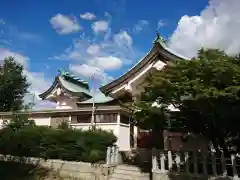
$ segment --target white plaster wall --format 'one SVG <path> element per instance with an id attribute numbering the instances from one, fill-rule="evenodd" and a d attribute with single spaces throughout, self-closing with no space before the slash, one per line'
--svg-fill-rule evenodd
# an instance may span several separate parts
<path id="1" fill-rule="evenodd" d="M 119 124 L 118 137 L 118 143 L 117 141 L 120 150 L 123 151 L 129 151 L 131 150 L 130 145 L 130 125 L 128 124 Z"/>
<path id="2" fill-rule="evenodd" d="M 36 125 L 41 126 L 50 126 L 51 117 L 35 117 L 33 118 L 32 118 L 35 122 Z"/>
<path id="3" fill-rule="evenodd" d="M 57 99 L 57 104 L 56 109 L 72 109 L 77 108 L 76 102 L 69 98 L 70 97 L 62 96 L 58 96 Z"/>

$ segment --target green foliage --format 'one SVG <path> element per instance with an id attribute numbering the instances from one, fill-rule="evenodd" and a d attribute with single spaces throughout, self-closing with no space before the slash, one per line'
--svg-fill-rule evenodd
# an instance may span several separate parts
<path id="1" fill-rule="evenodd" d="M 138 102 L 135 108 L 137 110 L 135 114 L 138 118 L 138 123 L 143 124 L 147 124 L 148 128 L 157 124 L 162 124 L 163 127 L 168 127 L 174 130 L 180 131 L 193 132 L 202 135 L 213 142 L 216 149 L 219 147 L 225 151 L 234 146 L 236 147 L 240 143 L 238 135 L 240 134 L 238 119 L 240 119 L 240 60 L 239 56 L 235 57 L 228 56 L 228 55 L 221 51 L 212 49 L 208 50 L 201 49 L 199 52 L 197 57 L 189 61 L 185 60 L 181 60 L 177 61 L 173 64 L 168 64 L 163 70 L 152 73 L 147 79 L 147 85 Z M 166 108 L 170 105 L 172 105 L 180 111 L 171 111 Z M 159 106 L 152 107 L 152 105 L 155 101 Z M 161 121 L 161 123 L 156 121 Z"/>
<path id="2" fill-rule="evenodd" d="M 0 111 L 3 112 L 14 110 L 19 110 L 23 108 L 23 98 L 28 89 L 29 85 L 27 82 L 26 77 L 23 73 L 23 66 L 15 61 L 13 57 L 9 57 L 4 59 L 3 65 L 0 65 Z"/>
<path id="3" fill-rule="evenodd" d="M 65 130 L 70 128 L 68 122 L 64 121 L 60 124 L 59 123 L 58 129 L 65 129 Z"/>
<path id="4" fill-rule="evenodd" d="M 59 159 L 73 161 L 97 162 L 100 161 L 105 160 L 106 150 L 108 146 L 112 146 L 115 141 L 116 143 L 116 137 L 111 133 L 99 130 L 94 131 L 84 131 L 69 129 L 57 129 L 46 127 L 36 126 L 30 123 L 26 124 L 20 127 L 18 122 L 15 126 L 13 122 L 7 126 L 0 130 L 0 154 L 9 154 L 15 156 L 34 157 L 38 157 L 46 159 Z"/>

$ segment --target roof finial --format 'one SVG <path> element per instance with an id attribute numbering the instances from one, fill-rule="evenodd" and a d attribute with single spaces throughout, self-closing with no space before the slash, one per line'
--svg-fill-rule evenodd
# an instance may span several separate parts
<path id="1" fill-rule="evenodd" d="M 157 43 L 164 44 L 165 42 L 164 38 L 162 37 L 158 31 L 159 30 L 156 30 L 156 34 L 157 36 L 155 40 L 154 39 L 154 43 Z"/>

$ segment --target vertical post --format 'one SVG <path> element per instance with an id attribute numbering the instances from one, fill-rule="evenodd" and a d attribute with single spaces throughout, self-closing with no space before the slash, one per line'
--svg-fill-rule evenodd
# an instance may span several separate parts
<path id="1" fill-rule="evenodd" d="M 194 170 L 194 174 L 198 174 L 198 161 L 197 163 L 198 159 L 197 161 L 197 155 L 195 151 L 193 153 L 193 158 Z"/>
<path id="2" fill-rule="evenodd" d="M 71 115 L 69 115 L 68 123 L 69 127 L 71 123 Z"/>
<path id="3" fill-rule="evenodd" d="M 189 172 L 189 153 L 187 152 L 185 152 L 185 170 L 188 175 Z"/>
<path id="4" fill-rule="evenodd" d="M 227 176 L 226 162 L 225 160 L 224 153 L 223 151 L 221 154 L 221 160 L 222 168 L 223 176 Z"/>
<path id="5" fill-rule="evenodd" d="M 207 175 L 208 174 L 207 169 L 207 163 L 206 154 L 202 153 L 203 165 L 203 171 L 204 175 Z"/>
<path id="6" fill-rule="evenodd" d="M 178 152 L 176 152 L 176 156 L 175 160 L 177 167 L 177 172 L 180 172 L 180 164 L 181 160 L 180 153 Z"/>
<path id="7" fill-rule="evenodd" d="M 231 154 L 232 170 L 233 170 L 233 180 L 237 180 L 238 178 L 238 176 L 236 166 L 236 155 L 235 154 Z"/>
<path id="8" fill-rule="evenodd" d="M 153 148 L 152 151 L 152 171 L 155 172 L 153 171 L 158 170 L 157 159 L 157 152 L 156 148 Z"/>
<path id="9" fill-rule="evenodd" d="M 92 109 L 91 123 L 91 126 L 92 130 L 95 130 L 95 116 L 94 118 L 95 110 L 95 101 L 94 94 L 92 100 L 93 100 Z"/>
<path id="10" fill-rule="evenodd" d="M 112 146 L 111 149 L 111 159 L 110 157 L 111 161 L 111 165 L 114 165 L 115 163 L 115 156 L 114 158 L 115 154 L 115 150 L 116 150 L 115 146 Z"/>
<path id="11" fill-rule="evenodd" d="M 173 166 L 172 154 L 170 150 L 168 152 L 168 165 L 169 171 L 171 171 Z"/>
<path id="12" fill-rule="evenodd" d="M 96 72 L 94 72 L 92 76 L 93 77 L 89 77 L 92 78 L 93 84 L 93 89 L 92 98 L 93 102 L 92 107 L 92 113 L 91 122 L 91 126 L 92 130 L 95 130 L 96 126 L 95 128 L 95 97 L 96 83 L 95 78 Z"/>
<path id="13" fill-rule="evenodd" d="M 216 166 L 216 161 L 215 152 L 211 152 L 212 165 L 213 175 L 216 176 L 217 175 Z"/>
<path id="14" fill-rule="evenodd" d="M 164 151 L 161 151 L 160 154 L 160 160 L 161 168 L 160 166 L 161 172 L 165 172 L 165 158 Z"/>
<path id="15" fill-rule="evenodd" d="M 109 165 L 111 164 L 111 147 L 109 147 L 107 148 L 106 159 L 106 164 Z"/>
<path id="16" fill-rule="evenodd" d="M 115 158 L 114 162 L 116 166 L 117 165 L 119 160 L 119 149 L 116 145 L 115 149 L 114 160 Z"/>

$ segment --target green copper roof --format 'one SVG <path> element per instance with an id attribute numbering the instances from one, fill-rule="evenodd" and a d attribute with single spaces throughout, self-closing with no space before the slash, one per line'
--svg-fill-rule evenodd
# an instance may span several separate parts
<path id="1" fill-rule="evenodd" d="M 67 71 L 60 69 L 58 69 L 58 72 L 61 74 L 59 75 L 65 79 L 65 80 L 77 85 L 82 87 L 88 90 L 89 90 L 89 87 L 88 82 L 85 81 L 80 78 L 75 76 Z"/>
<path id="2" fill-rule="evenodd" d="M 161 33 L 157 32 L 157 36 L 153 42 L 156 43 L 161 43 L 159 44 L 164 45 L 166 41 L 164 39 L 160 34 Z"/>
<path id="3" fill-rule="evenodd" d="M 95 95 L 94 96 L 93 94 L 94 98 L 89 99 L 85 101 L 80 102 L 78 102 L 82 104 L 83 103 L 84 104 L 93 103 L 93 101 L 96 103 L 104 103 L 109 102 L 113 100 L 114 100 L 114 99 L 108 96 L 105 96 L 103 93 L 99 92 Z"/>
<path id="4" fill-rule="evenodd" d="M 62 86 L 68 90 L 69 91 L 73 93 L 74 93 L 75 96 L 82 94 L 86 94 L 88 96 L 92 97 L 90 92 L 89 89 L 83 88 L 85 87 L 80 86 L 77 84 L 71 82 L 67 80 L 61 76 L 59 76 L 59 80 Z"/>
<path id="5" fill-rule="evenodd" d="M 160 34 L 159 32 L 155 33 L 157 34 L 157 36 L 153 42 L 154 43 L 159 43 L 162 47 L 163 48 L 168 52 L 171 52 L 169 53 L 173 54 L 178 57 L 186 60 L 190 60 L 190 58 L 182 55 L 176 52 L 168 47 L 167 42 Z"/>

